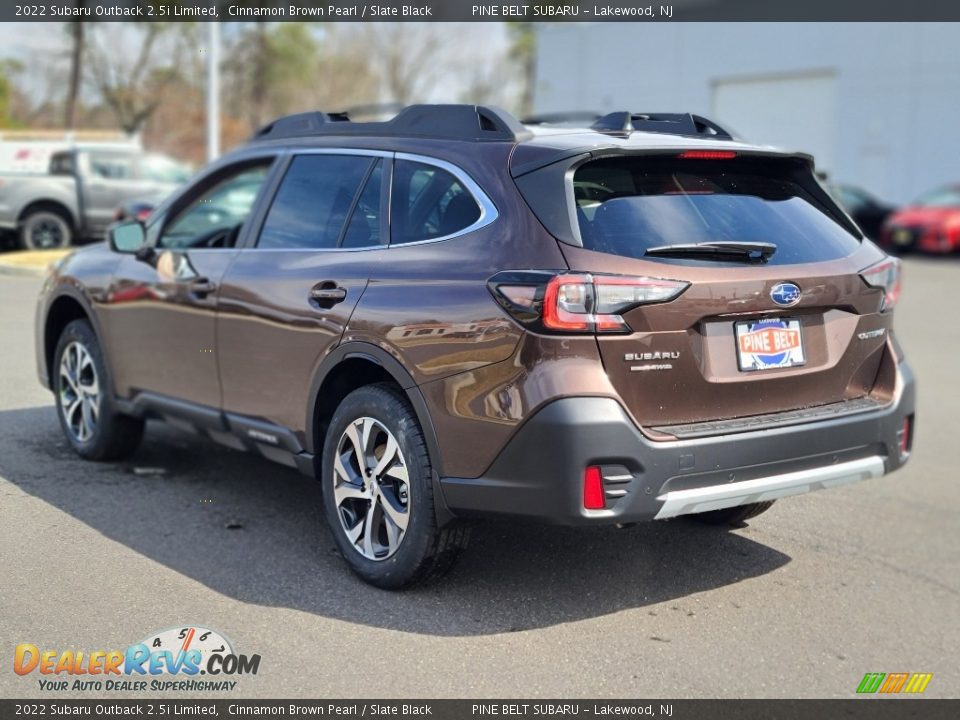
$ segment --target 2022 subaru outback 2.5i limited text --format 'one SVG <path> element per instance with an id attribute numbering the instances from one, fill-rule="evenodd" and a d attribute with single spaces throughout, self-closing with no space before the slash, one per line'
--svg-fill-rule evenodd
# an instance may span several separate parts
<path id="1" fill-rule="evenodd" d="M 612 113 L 588 128 L 526 127 L 496 107 L 410 106 L 388 122 L 352 123 L 344 115 L 310 113 L 278 119 L 158 207 L 146 222 L 115 225 L 108 244 L 78 250 L 50 274 L 37 313 L 37 355 L 41 380 L 55 392 L 62 430 L 79 455 L 99 461 L 132 454 L 148 417 L 167 419 L 234 448 L 247 449 L 320 479 L 329 528 L 347 563 L 364 580 L 388 589 L 409 585 L 447 568 L 466 540 L 464 517 L 504 514 L 563 524 L 612 524 L 690 515 L 715 523 L 738 523 L 763 511 L 777 498 L 878 476 L 901 467 L 911 451 L 915 384 L 891 329 L 901 266 L 867 239 L 815 180 L 811 157 L 745 144 L 708 119 L 690 115 Z"/>

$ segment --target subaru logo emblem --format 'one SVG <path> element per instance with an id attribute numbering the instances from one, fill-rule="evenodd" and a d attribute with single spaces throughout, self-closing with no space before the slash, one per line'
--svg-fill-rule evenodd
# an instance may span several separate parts
<path id="1" fill-rule="evenodd" d="M 801 290 L 796 284 L 788 282 L 782 282 L 774 285 L 770 292 L 770 296 L 774 303 L 780 306 L 788 307 L 797 304 L 801 298 Z"/>

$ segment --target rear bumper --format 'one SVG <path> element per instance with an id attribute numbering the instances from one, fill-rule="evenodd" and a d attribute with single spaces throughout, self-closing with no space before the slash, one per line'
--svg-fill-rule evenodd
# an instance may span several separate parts
<path id="1" fill-rule="evenodd" d="M 904 363 L 899 364 L 895 401 L 879 410 L 801 424 L 684 440 L 654 441 L 645 437 L 613 398 L 576 397 L 557 400 L 545 406 L 524 424 L 481 478 L 442 478 L 443 495 L 449 508 L 457 515 L 512 515 L 569 525 L 619 523 L 658 519 L 789 496 L 879 476 L 897 469 L 909 458 L 899 451 L 904 419 L 914 415 L 915 385 L 911 369 Z M 589 465 L 601 465 L 607 508 L 600 510 L 583 509 L 583 471 Z"/>

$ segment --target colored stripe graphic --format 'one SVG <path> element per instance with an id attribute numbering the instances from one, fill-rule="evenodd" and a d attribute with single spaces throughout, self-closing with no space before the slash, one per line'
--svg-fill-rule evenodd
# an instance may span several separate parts
<path id="1" fill-rule="evenodd" d="M 913 694 L 923 693 L 932 678 L 933 673 L 905 673 L 901 672 L 888 674 L 882 673 L 866 673 L 855 691 L 860 694 L 871 694 L 879 692 L 886 694 L 908 693 Z"/>
<path id="2" fill-rule="evenodd" d="M 856 693 L 875 693 L 886 675 L 883 673 L 866 673 L 857 688 Z"/>
<path id="3" fill-rule="evenodd" d="M 880 689 L 880 693 L 899 693 L 904 685 L 908 677 L 908 673 L 904 673 L 890 673 Z"/>
<path id="4" fill-rule="evenodd" d="M 910 678 L 903 692 L 908 693 L 922 693 L 932 678 L 932 673 L 913 673 Z"/>

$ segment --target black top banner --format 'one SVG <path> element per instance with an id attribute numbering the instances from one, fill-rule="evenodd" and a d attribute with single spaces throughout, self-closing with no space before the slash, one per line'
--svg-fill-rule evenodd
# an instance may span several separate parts
<path id="1" fill-rule="evenodd" d="M 361 0 L 233 0 L 62 0 L 51 2 L 18 3 L 5 0 L 0 5 L 0 22 L 85 20 L 101 22 L 122 21 L 208 21 L 231 22 L 255 21 L 390 22 L 501 22 L 690 22 L 694 21 L 727 22 L 809 21 L 860 22 L 960 21 L 960 3 L 955 0 L 672 0 L 662 3 L 652 3 L 647 0 L 612 0 L 608 2 L 564 2 L 556 0 L 527 3 L 495 3 L 476 0 L 422 0 L 365 2 Z"/>

